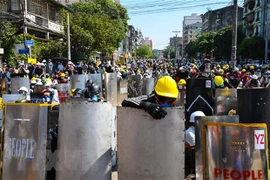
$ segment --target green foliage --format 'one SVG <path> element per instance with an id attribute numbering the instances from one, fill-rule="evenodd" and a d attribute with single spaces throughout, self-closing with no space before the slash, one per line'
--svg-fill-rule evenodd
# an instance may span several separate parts
<path id="1" fill-rule="evenodd" d="M 244 39 L 241 43 L 238 49 L 239 54 L 241 54 L 242 58 L 248 58 L 259 59 L 263 59 L 264 57 L 265 40 L 261 37 L 252 37 L 250 38 Z"/>
<path id="2" fill-rule="evenodd" d="M 135 51 L 136 56 L 142 58 L 153 58 L 153 53 L 151 49 L 148 45 L 142 45 L 138 47 Z"/>
<path id="3" fill-rule="evenodd" d="M 185 51 L 188 55 L 190 57 L 197 57 L 197 51 L 198 53 L 197 46 L 197 42 L 196 41 L 192 41 L 186 46 Z"/>
<path id="4" fill-rule="evenodd" d="M 175 55 L 174 48 L 170 46 L 168 46 L 164 49 L 163 54 L 164 58 L 168 58 L 168 54 L 170 54 L 170 58 L 175 58 Z"/>
<path id="5" fill-rule="evenodd" d="M 97 51 L 104 53 L 111 54 L 114 50 L 118 48 L 119 44 L 125 36 L 126 32 L 128 28 L 128 19 L 127 10 L 121 5 L 110 0 L 93 0 L 88 3 L 74 3 L 71 7 L 74 12 L 70 22 L 71 30 L 71 35 L 72 55 L 77 56 L 89 56 L 93 53 Z"/>

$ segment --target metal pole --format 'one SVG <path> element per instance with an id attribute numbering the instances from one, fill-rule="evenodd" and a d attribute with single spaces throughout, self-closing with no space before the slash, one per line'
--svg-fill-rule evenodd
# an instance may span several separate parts
<path id="1" fill-rule="evenodd" d="M 234 17 L 232 29 L 232 44 L 231 61 L 231 65 L 233 70 L 235 70 L 236 64 L 237 43 L 237 29 L 238 13 L 238 7 L 237 0 L 234 0 Z"/>
<path id="2" fill-rule="evenodd" d="M 69 17 L 69 13 L 67 13 L 67 37 L 68 51 L 68 59 L 71 60 L 71 52 L 70 37 L 70 28 Z"/>
<path id="3" fill-rule="evenodd" d="M 264 9 L 265 13 L 264 11 L 265 24 L 264 22 L 265 26 L 265 57 L 264 61 L 266 61 L 263 63 L 267 63 L 268 59 L 268 14 L 267 16 L 268 12 L 267 14 L 268 10 L 268 4 L 267 0 L 264 0 L 264 4 L 265 2 L 264 7 L 265 7 Z"/>

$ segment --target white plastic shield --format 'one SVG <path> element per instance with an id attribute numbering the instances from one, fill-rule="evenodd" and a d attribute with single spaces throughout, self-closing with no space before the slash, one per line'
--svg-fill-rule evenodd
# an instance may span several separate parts
<path id="1" fill-rule="evenodd" d="M 267 156 L 268 152 L 267 145 L 268 140 L 267 137 L 267 128 L 266 124 L 239 124 L 217 123 L 208 123 L 210 122 L 204 124 L 204 145 L 206 150 L 204 154 L 204 160 L 205 158 L 204 167 L 206 168 L 204 172 L 204 179 L 214 180 L 237 180 L 235 179 L 244 180 L 268 180 L 268 169 Z"/>
<path id="2" fill-rule="evenodd" d="M 94 83 L 98 85 L 100 88 L 101 89 L 103 89 L 102 76 L 102 74 L 100 73 L 96 73 L 98 74 L 88 74 L 88 76 L 87 80 L 90 79 L 92 79 Z"/>
<path id="3" fill-rule="evenodd" d="M 58 133 L 58 145 L 59 153 L 58 155 L 57 174 L 56 180 L 78 179 L 83 180 L 111 180 L 111 159 L 112 125 L 112 105 L 109 103 L 93 103 L 75 101 L 67 103 L 60 104 L 59 126 Z"/>
<path id="4" fill-rule="evenodd" d="M 43 106 L 35 104 L 24 104 L 8 103 L 5 107 L 4 128 L 5 126 L 4 139 L 3 164 L 3 175 L 2 179 L 9 180 L 27 180 L 31 179 L 40 180 L 44 180 L 46 171 L 46 153 L 47 131 L 47 122 L 48 106 Z"/>
<path id="5" fill-rule="evenodd" d="M 86 75 L 72 75 L 70 78 L 70 90 L 78 88 L 83 89 L 81 90 L 85 89 L 86 81 Z"/>
<path id="6" fill-rule="evenodd" d="M 69 97 L 70 93 L 70 84 L 68 83 L 65 83 L 61 84 L 56 84 L 56 88 L 58 91 L 59 99 L 60 103 L 62 103 L 66 102 Z"/>
<path id="7" fill-rule="evenodd" d="M 239 123 L 239 116 L 206 116 L 202 117 L 196 117 L 195 120 L 195 137 L 196 141 L 195 152 L 196 162 L 195 160 L 196 168 L 196 180 L 203 180 L 204 166 L 203 165 L 203 152 L 207 150 L 205 148 L 204 150 L 202 146 L 203 142 L 203 136 L 202 129 L 205 122 L 212 122 L 223 123 L 221 122 L 228 123 Z"/>
<path id="8" fill-rule="evenodd" d="M 184 169 L 185 160 L 184 153 L 184 130 L 185 126 L 184 121 L 184 108 L 167 108 L 166 110 L 168 114 L 163 120 L 155 120 L 147 113 L 143 110 L 132 108 L 118 107 L 117 114 L 118 117 L 117 122 L 117 127 L 118 135 L 117 133 L 118 153 L 118 180 L 176 180 L 185 178 Z"/>
<path id="9" fill-rule="evenodd" d="M 23 86 L 25 86 L 27 88 L 29 93 L 30 93 L 30 82 L 29 78 L 24 78 L 14 77 L 16 78 L 11 78 L 11 92 L 12 94 L 16 94 L 18 93 L 18 89 Z"/>
<path id="10" fill-rule="evenodd" d="M 123 100 L 127 98 L 128 85 L 128 81 L 126 79 L 124 80 L 119 80 L 118 83 L 118 94 L 117 96 L 118 100 L 117 105 L 120 106 Z"/>
<path id="11" fill-rule="evenodd" d="M 117 94 L 118 96 L 117 91 L 117 74 L 115 73 L 109 73 L 105 74 L 105 90 L 106 94 L 105 92 L 106 98 L 105 96 L 106 101 L 110 102 L 113 106 L 117 106 Z"/>
<path id="12" fill-rule="evenodd" d="M 154 91 L 155 79 L 153 78 L 144 78 L 143 81 L 142 94 L 145 95 L 149 95 Z"/>

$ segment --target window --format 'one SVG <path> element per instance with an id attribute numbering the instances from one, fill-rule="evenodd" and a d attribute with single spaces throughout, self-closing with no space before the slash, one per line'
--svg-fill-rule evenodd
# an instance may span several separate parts
<path id="1" fill-rule="evenodd" d="M 192 34 L 192 31 L 190 31 L 190 34 Z"/>
<path id="2" fill-rule="evenodd" d="M 192 38 L 192 35 L 190 35 L 190 38 Z"/>

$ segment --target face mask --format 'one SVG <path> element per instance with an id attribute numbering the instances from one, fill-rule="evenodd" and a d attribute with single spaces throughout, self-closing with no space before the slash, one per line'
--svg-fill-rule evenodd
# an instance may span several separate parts
<path id="1" fill-rule="evenodd" d="M 170 104 L 166 102 L 167 103 L 160 104 L 162 107 L 167 108 L 172 106 Z"/>
<path id="2" fill-rule="evenodd" d="M 182 90 L 183 88 L 182 84 L 181 86 L 180 84 L 178 87 L 179 90 Z"/>

